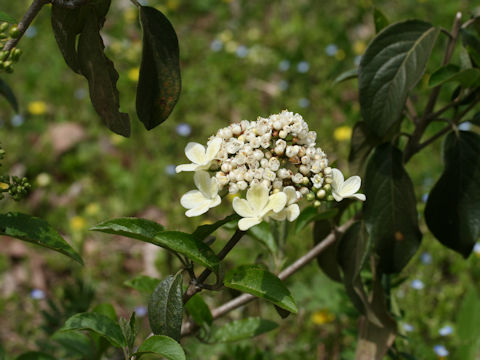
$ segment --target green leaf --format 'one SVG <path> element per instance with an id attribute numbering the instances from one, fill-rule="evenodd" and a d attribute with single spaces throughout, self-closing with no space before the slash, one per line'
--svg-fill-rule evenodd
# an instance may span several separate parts
<path id="1" fill-rule="evenodd" d="M 13 92 L 7 83 L 1 79 L 0 80 L 0 95 L 4 97 L 8 102 L 14 110 L 16 112 L 18 112 L 18 103 L 16 98 Z"/>
<path id="2" fill-rule="evenodd" d="M 56 358 L 48 354 L 42 352 L 38 352 L 32 351 L 31 352 L 27 352 L 20 355 L 15 359 L 17 360 L 56 360 Z"/>
<path id="3" fill-rule="evenodd" d="M 42 219 L 21 213 L 10 212 L 6 214 L 0 214 L 0 234 L 17 238 L 61 253 L 83 265 L 83 261 L 79 254 L 46 222 Z"/>
<path id="4" fill-rule="evenodd" d="M 180 341 L 183 310 L 182 291 L 182 278 L 181 273 L 174 276 L 170 275 L 160 283 L 152 294 L 148 306 L 148 316 L 151 329 L 154 334 L 159 335 L 166 335 L 178 341 Z"/>
<path id="5" fill-rule="evenodd" d="M 104 44 L 99 32 L 103 24 L 97 17 L 93 5 L 84 5 L 89 9 L 84 26 L 78 40 L 78 63 L 80 71 L 88 80 L 90 97 L 93 106 L 104 122 L 109 129 L 118 134 L 128 137 L 130 134 L 130 122 L 128 114 L 119 111 L 119 93 L 116 87 L 116 83 L 118 79 L 118 74 L 114 67 L 112 61 L 104 54 Z"/>
<path id="6" fill-rule="evenodd" d="M 205 239 L 219 228 L 224 225 L 232 221 L 236 221 L 236 220 L 240 219 L 240 216 L 236 214 L 233 214 L 228 216 L 223 219 L 216 222 L 212 224 L 208 224 L 199 226 L 192 234 L 195 237 L 199 240 L 203 241 Z"/>
<path id="7" fill-rule="evenodd" d="M 132 279 L 125 281 L 124 284 L 125 285 L 141 292 L 143 292 L 151 294 L 159 284 L 160 280 L 155 278 L 143 275 L 139 275 Z"/>
<path id="8" fill-rule="evenodd" d="M 84 359 L 93 359 L 95 356 L 95 350 L 94 345 L 88 336 L 79 331 L 70 331 L 66 332 L 60 331 L 53 334 L 51 338 L 69 352 L 79 356 Z"/>
<path id="9" fill-rule="evenodd" d="M 89 229 L 93 231 L 98 231 L 111 234 L 124 236 L 147 242 L 152 242 L 156 234 L 164 230 L 163 226 L 153 221 L 145 219 L 131 217 L 133 218 L 122 218 L 107 220 Z"/>
<path id="10" fill-rule="evenodd" d="M 211 325 L 213 321 L 212 315 L 208 306 L 200 295 L 196 294 L 185 304 L 185 308 L 190 315 L 192 317 L 196 324 L 201 325 L 206 324 Z"/>
<path id="11" fill-rule="evenodd" d="M 275 275 L 266 270 L 264 267 L 257 265 L 243 265 L 227 272 L 225 276 L 224 283 L 226 287 L 242 291 L 267 300 L 284 309 L 296 314 L 298 310 L 294 300 L 288 289 L 280 279 Z"/>
<path id="12" fill-rule="evenodd" d="M 92 310 L 92 312 L 104 315 L 108 317 L 112 320 L 116 322 L 118 319 L 115 309 L 112 304 L 107 303 L 103 303 L 95 306 Z"/>
<path id="13" fill-rule="evenodd" d="M 477 290 L 474 288 L 470 288 L 464 297 L 459 309 L 457 317 L 457 324 L 459 344 L 456 350 L 454 359 L 463 360 L 474 360 L 480 344 L 480 329 L 478 325 L 480 322 L 480 297 Z"/>
<path id="14" fill-rule="evenodd" d="M 373 13 L 375 28 L 377 34 L 382 30 L 389 25 L 389 21 L 385 15 L 377 8 L 374 8 L 374 13 Z"/>
<path id="15" fill-rule="evenodd" d="M 127 345 L 120 326 L 113 320 L 107 316 L 99 313 L 95 313 L 80 313 L 74 315 L 67 320 L 60 331 L 80 330 L 89 330 L 103 337 L 116 347 L 124 347 Z"/>
<path id="16" fill-rule="evenodd" d="M 329 219 L 333 218 L 339 212 L 335 208 L 319 212 L 317 207 L 309 206 L 302 211 L 298 217 L 295 224 L 295 234 L 298 234 L 302 230 L 309 224 L 314 221 Z"/>
<path id="17" fill-rule="evenodd" d="M 418 82 L 422 78 L 425 68 L 438 35 L 439 29 L 426 22 L 415 20 L 409 20 L 390 25 L 378 34 L 369 45 L 361 61 L 359 68 L 359 97 L 362 115 L 367 126 L 372 133 L 382 138 L 389 134 L 398 124 L 401 119 L 404 106 L 408 93 Z"/>
<path id="18" fill-rule="evenodd" d="M 380 267 L 385 273 L 396 273 L 401 271 L 418 249 L 422 236 L 418 224 L 418 216 L 416 206 L 416 200 L 412 182 L 402 163 L 402 152 L 390 144 L 386 143 L 376 148 L 367 165 L 364 190 L 367 199 L 364 205 L 364 219 L 373 244 L 375 252 L 379 255 Z"/>
<path id="19" fill-rule="evenodd" d="M 257 317 L 251 317 L 246 319 L 236 320 L 228 323 L 218 328 L 213 328 L 210 341 L 216 343 L 232 342 L 252 338 L 254 337 L 270 331 L 278 327 L 278 326 L 275 322 Z"/>
<path id="20" fill-rule="evenodd" d="M 174 28 L 166 17 L 159 11 L 152 7 L 140 6 L 140 19 L 143 31 L 143 47 L 139 78 L 137 88 L 136 107 L 138 116 L 140 120 L 149 131 L 166 120 L 172 111 L 179 98 L 181 89 L 181 81 L 179 61 L 179 49 L 177 37 Z"/>
<path id="21" fill-rule="evenodd" d="M 446 136 L 443 147 L 444 170 L 441 176 L 431 191 L 429 195 L 425 210 L 425 219 L 430 230 L 443 245 L 461 254 L 466 258 L 470 255 L 475 243 L 480 236 L 480 136 L 474 132 L 464 131 L 451 132 Z"/>
<path id="22" fill-rule="evenodd" d="M 476 64 L 478 66 L 480 66 L 480 39 L 476 33 L 472 30 L 468 28 L 460 28 L 460 32 L 462 40 L 462 44 Z"/>
<path id="23" fill-rule="evenodd" d="M 333 81 L 333 85 L 335 85 L 348 80 L 353 79 L 358 77 L 358 70 L 359 69 L 355 68 L 344 72 L 337 76 Z"/>
<path id="24" fill-rule="evenodd" d="M 478 85 L 480 81 L 480 69 L 474 68 L 466 69 L 462 70 L 457 66 L 452 64 L 448 64 L 440 68 L 434 72 L 431 76 L 429 80 L 429 87 L 431 88 L 449 82 L 456 82 L 461 84 L 463 88 L 468 88 L 473 87 Z"/>
<path id="25" fill-rule="evenodd" d="M 342 278 L 337 258 L 338 241 L 336 241 L 329 246 L 317 256 L 317 263 L 322 271 L 332 280 L 337 282 L 341 282 Z M 315 222 L 314 226 L 313 237 L 315 245 L 322 241 L 332 230 L 332 223 L 326 220 L 321 220 Z"/>
<path id="26" fill-rule="evenodd" d="M 140 355 L 146 353 L 151 353 L 155 354 L 160 355 L 168 360 L 185 360 L 186 358 L 185 354 L 180 344 L 173 339 L 167 336 L 158 335 L 154 335 L 145 340 L 140 346 L 137 351 L 136 355 Z"/>
<path id="27" fill-rule="evenodd" d="M 355 173 L 362 173 L 366 160 L 371 152 L 375 146 L 379 145 L 381 142 L 378 138 L 369 131 L 364 121 L 360 121 L 355 124 L 352 132 L 350 153 L 348 158 L 350 170 Z"/>
<path id="28" fill-rule="evenodd" d="M 128 320 L 124 318 L 120 318 L 119 324 L 122 330 L 122 332 L 126 340 L 128 349 L 132 352 L 137 334 L 136 325 L 136 321 L 135 312 L 133 312 L 129 320 Z"/>
<path id="29" fill-rule="evenodd" d="M 247 234 L 263 245 L 272 255 L 276 254 L 277 250 L 278 250 L 277 243 L 274 236 L 271 227 L 271 223 L 263 222 L 253 227 L 248 230 Z"/>
<path id="30" fill-rule="evenodd" d="M 218 272 L 219 260 L 210 247 L 190 234 L 174 231 L 165 231 L 157 234 L 152 242 L 153 243 L 184 255 L 190 259 L 202 265 L 215 272 Z"/>
<path id="31" fill-rule="evenodd" d="M 7 22 L 13 24 L 17 24 L 17 22 L 15 18 L 2 11 L 0 11 L 0 22 Z"/>

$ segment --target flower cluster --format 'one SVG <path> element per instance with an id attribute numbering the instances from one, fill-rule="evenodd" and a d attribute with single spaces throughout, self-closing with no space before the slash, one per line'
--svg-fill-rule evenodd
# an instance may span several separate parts
<path id="1" fill-rule="evenodd" d="M 177 166 L 175 172 L 188 171 L 195 171 L 194 181 L 198 189 L 187 192 L 181 199 L 181 204 L 187 209 L 186 216 L 197 216 L 204 213 L 221 202 L 220 192 L 234 194 L 246 193 L 245 198 L 237 197 L 233 200 L 233 210 L 243 218 L 239 221 L 239 229 L 245 230 L 268 219 L 295 221 L 300 212 L 298 201 L 304 197 L 318 207 L 323 200 L 330 201 L 340 201 L 344 198 L 354 198 L 364 201 L 366 196 L 357 193 L 362 182 L 358 176 L 353 176 L 345 181 L 342 173 L 337 169 L 329 167 L 327 156 L 316 144 L 317 133 L 309 130 L 308 125 L 300 115 L 285 111 L 266 118 L 259 117 L 256 121 L 243 120 L 221 129 L 208 140 L 207 147 L 193 142 L 186 144 L 185 153 L 191 163 Z"/>

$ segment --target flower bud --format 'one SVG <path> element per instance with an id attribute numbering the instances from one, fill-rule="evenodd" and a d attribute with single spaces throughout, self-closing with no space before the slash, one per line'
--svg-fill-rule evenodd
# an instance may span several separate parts
<path id="1" fill-rule="evenodd" d="M 316 194 L 316 195 L 318 199 L 322 199 L 325 198 L 326 194 L 326 191 L 323 189 L 319 190 Z"/>
<path id="2" fill-rule="evenodd" d="M 306 199 L 309 201 L 313 201 L 315 199 L 315 195 L 311 192 L 310 192 L 306 195 Z"/>
<path id="3" fill-rule="evenodd" d="M 314 207 L 320 207 L 321 205 L 321 201 L 317 200 L 315 200 L 313 204 Z"/>
<path id="4" fill-rule="evenodd" d="M 17 38 L 20 34 L 20 32 L 17 26 L 13 26 L 10 30 L 9 33 L 12 38 Z"/>

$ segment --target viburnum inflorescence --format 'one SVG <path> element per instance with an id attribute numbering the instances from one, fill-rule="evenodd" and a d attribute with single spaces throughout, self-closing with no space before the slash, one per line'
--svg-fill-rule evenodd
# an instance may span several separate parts
<path id="1" fill-rule="evenodd" d="M 301 212 L 297 202 L 304 197 L 319 207 L 322 201 L 340 201 L 345 198 L 354 198 L 364 201 L 365 195 L 357 193 L 361 184 L 361 178 L 355 175 L 345 181 L 341 170 L 329 168 L 327 156 L 316 144 L 317 133 L 309 130 L 308 125 L 300 115 L 285 110 L 266 118 L 259 117 L 256 121 L 243 120 L 219 130 L 214 136 L 210 137 L 206 147 L 197 143 L 188 143 L 185 149 L 186 156 L 193 163 L 176 166 L 176 172 L 187 171 L 195 171 L 194 181 L 198 189 L 187 192 L 181 199 L 181 204 L 187 209 L 186 216 L 198 216 L 221 203 L 220 193 L 245 194 L 245 198 L 237 197 L 233 199 L 233 210 L 243 218 L 239 221 L 239 229 L 245 230 L 267 219 L 294 221 Z"/>

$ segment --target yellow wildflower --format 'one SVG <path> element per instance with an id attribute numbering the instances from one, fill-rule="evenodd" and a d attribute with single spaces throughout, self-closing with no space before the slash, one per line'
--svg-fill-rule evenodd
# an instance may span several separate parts
<path id="1" fill-rule="evenodd" d="M 137 18 L 138 14 L 136 8 L 132 7 L 128 7 L 130 8 L 127 8 L 123 15 L 124 15 L 124 19 L 126 23 L 131 24 L 135 22 Z"/>
<path id="2" fill-rule="evenodd" d="M 331 313 L 328 309 L 323 309 L 316 311 L 312 314 L 311 319 L 313 323 L 317 325 L 321 325 L 333 322 L 335 319 L 335 315 Z"/>
<path id="3" fill-rule="evenodd" d="M 358 55 L 362 55 L 364 52 L 366 48 L 366 46 L 365 42 L 358 40 L 359 41 L 355 41 L 353 45 L 353 51 Z"/>
<path id="4" fill-rule="evenodd" d="M 342 59 L 345 59 L 346 54 L 344 50 L 340 49 L 336 52 L 335 57 L 338 61 L 344 60 Z"/>
<path id="5" fill-rule="evenodd" d="M 352 128 L 346 125 L 338 127 L 334 131 L 334 136 L 335 140 L 340 141 L 345 141 L 350 139 L 351 137 L 352 132 Z"/>
<path id="6" fill-rule="evenodd" d="M 100 209 L 100 207 L 98 203 L 93 202 L 93 203 L 88 204 L 86 208 L 85 209 L 85 213 L 90 216 L 93 216 L 99 213 Z"/>
<path id="7" fill-rule="evenodd" d="M 33 101 L 28 104 L 28 112 L 33 115 L 42 115 L 46 113 L 47 109 L 47 105 L 45 102 L 41 101 Z"/>
<path id="8" fill-rule="evenodd" d="M 0 189 L 1 189 L 5 190 L 9 188 L 9 184 L 1 182 L 0 183 Z"/>
<path id="9" fill-rule="evenodd" d="M 72 230 L 76 231 L 80 231 L 86 228 L 86 222 L 84 218 L 80 216 L 75 216 L 70 219 L 70 226 Z"/>
<path id="10" fill-rule="evenodd" d="M 139 67 L 137 67 L 130 69 L 128 72 L 128 79 L 133 82 L 137 82 L 139 77 Z"/>
<path id="11" fill-rule="evenodd" d="M 39 187 L 44 187 L 49 185 L 51 181 L 51 176 L 47 173 L 40 173 L 36 178 L 36 183 L 37 183 Z"/>

